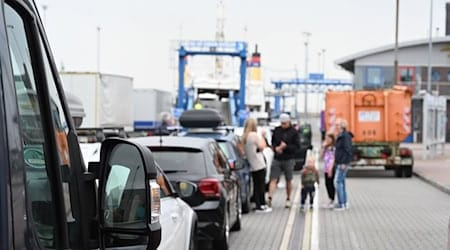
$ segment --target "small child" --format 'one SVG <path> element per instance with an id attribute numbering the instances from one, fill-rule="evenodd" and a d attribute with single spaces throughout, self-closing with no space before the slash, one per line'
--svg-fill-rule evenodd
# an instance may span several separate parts
<path id="1" fill-rule="evenodd" d="M 313 203 L 315 191 L 315 187 L 314 185 L 315 183 L 319 184 L 319 174 L 315 166 L 315 161 L 314 157 L 310 156 L 307 160 L 306 166 L 302 172 L 301 177 L 302 184 L 301 197 L 301 209 L 304 209 L 307 196 L 308 195 L 309 195 L 310 201 L 310 209 L 314 208 L 313 207 Z"/>

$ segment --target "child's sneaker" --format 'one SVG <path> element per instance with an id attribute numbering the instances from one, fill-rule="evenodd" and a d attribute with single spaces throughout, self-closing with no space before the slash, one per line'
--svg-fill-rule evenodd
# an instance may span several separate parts
<path id="1" fill-rule="evenodd" d="M 290 200 L 286 200 L 285 207 L 286 208 L 290 208 L 291 206 L 291 201 Z"/>

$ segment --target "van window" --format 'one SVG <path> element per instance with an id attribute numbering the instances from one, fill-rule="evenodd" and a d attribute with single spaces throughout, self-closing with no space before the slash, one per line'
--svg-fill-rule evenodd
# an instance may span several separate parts
<path id="1" fill-rule="evenodd" d="M 12 66 L 18 104 L 20 130 L 23 146 L 23 155 L 25 164 L 27 200 L 30 220 L 33 223 L 40 245 L 45 248 L 55 248 L 55 217 L 53 211 L 53 204 L 49 180 L 46 169 L 47 165 L 44 149 L 45 138 L 44 137 L 39 104 L 30 51 L 24 23 L 21 17 L 14 9 L 6 4 L 4 10 L 7 29 L 7 34 L 10 56 L 12 60 Z"/>

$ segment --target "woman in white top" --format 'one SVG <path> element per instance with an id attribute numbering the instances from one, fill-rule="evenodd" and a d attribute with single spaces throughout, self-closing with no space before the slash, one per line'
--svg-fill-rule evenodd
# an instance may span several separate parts
<path id="1" fill-rule="evenodd" d="M 271 210 L 266 206 L 265 195 L 265 184 L 266 168 L 266 164 L 263 153 L 262 154 L 263 149 L 267 147 L 266 143 L 262 136 L 257 133 L 257 123 L 255 119 L 250 118 L 245 121 L 243 138 L 244 148 L 245 153 L 250 166 L 250 172 L 251 170 L 254 186 L 254 198 L 256 205 L 256 211 L 263 212 L 268 212 Z"/>

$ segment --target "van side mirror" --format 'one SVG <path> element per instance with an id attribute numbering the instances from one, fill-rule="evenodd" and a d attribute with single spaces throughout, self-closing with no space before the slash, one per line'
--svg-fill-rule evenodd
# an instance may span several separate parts
<path id="1" fill-rule="evenodd" d="M 98 195 L 99 213 L 100 237 L 100 248 L 115 248 L 123 246 L 132 247 L 130 246 L 143 247 L 147 249 L 157 249 L 161 240 L 161 227 L 159 219 L 161 206 L 160 201 L 160 188 L 156 181 L 156 169 L 152 154 L 149 149 L 138 144 L 117 138 L 107 139 L 102 143 L 100 157 L 100 163 L 94 163 L 89 166 L 90 171 L 98 165 L 97 171 L 99 179 Z"/>

